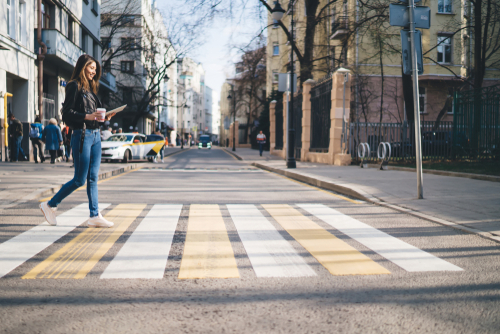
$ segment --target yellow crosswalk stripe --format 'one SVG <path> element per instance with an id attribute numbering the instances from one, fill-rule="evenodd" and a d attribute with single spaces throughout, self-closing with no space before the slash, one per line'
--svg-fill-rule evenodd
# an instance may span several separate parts
<path id="1" fill-rule="evenodd" d="M 80 279 L 85 277 L 127 229 L 140 214 L 146 206 L 146 204 L 121 204 L 104 216 L 115 224 L 112 228 L 88 228 L 60 249 L 54 253 L 21 278 L 25 279 L 46 278 L 67 278 Z"/>
<path id="2" fill-rule="evenodd" d="M 191 205 L 190 209 L 186 240 L 178 278 L 183 279 L 208 278 L 239 278 L 239 274 L 234 254 L 220 210 L 218 205 Z"/>
<path id="3" fill-rule="evenodd" d="M 289 205 L 283 204 L 262 205 L 279 224 L 329 271 L 333 275 L 358 275 L 391 274 L 388 270 L 336 237 Z"/>

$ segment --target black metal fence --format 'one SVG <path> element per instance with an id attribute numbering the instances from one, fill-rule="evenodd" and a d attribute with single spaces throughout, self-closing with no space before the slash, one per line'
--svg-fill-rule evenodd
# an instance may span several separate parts
<path id="1" fill-rule="evenodd" d="M 354 161 L 360 161 L 358 154 L 358 146 L 362 143 L 368 143 L 369 149 L 366 153 L 365 160 L 373 162 L 379 161 L 377 151 L 380 143 L 385 142 L 390 143 L 391 153 L 390 161 L 415 160 L 415 129 L 413 123 L 350 123 L 350 129 L 348 151 L 351 155 Z M 436 122 L 432 121 L 421 121 L 422 151 L 423 160 L 434 160 L 451 158 L 453 145 L 453 122 L 440 122 L 436 127 Z"/>
<path id="2" fill-rule="evenodd" d="M 454 122 L 453 139 L 454 143 L 453 150 L 453 157 L 458 158 L 498 158 L 500 155 L 500 85 L 495 85 L 478 90 L 474 90 L 463 92 L 456 92 L 454 98 Z"/>
<path id="3" fill-rule="evenodd" d="M 323 152 L 328 152 L 330 138 L 330 134 L 331 118 L 330 120 L 331 102 L 332 80 L 331 77 L 311 88 L 311 138 L 310 151 Z"/>
<path id="4" fill-rule="evenodd" d="M 300 91 L 294 98 L 293 112 L 294 118 L 295 140 L 295 146 L 296 150 L 295 153 L 295 157 L 297 160 L 301 158 L 302 138 L 301 140 L 302 130 L 302 108 L 303 96 Z"/>
<path id="5" fill-rule="evenodd" d="M 278 102 L 277 103 L 275 109 L 275 149 L 279 150 L 283 149 L 283 99 L 281 98 L 276 101 Z"/>

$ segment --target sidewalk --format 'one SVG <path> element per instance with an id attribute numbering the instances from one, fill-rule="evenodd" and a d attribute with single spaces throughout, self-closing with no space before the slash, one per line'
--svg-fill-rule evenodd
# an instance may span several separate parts
<path id="1" fill-rule="evenodd" d="M 428 174 L 423 175 L 424 200 L 416 200 L 416 189 L 417 185 L 415 172 L 396 170 L 380 170 L 373 168 L 362 169 L 358 166 L 336 166 L 313 163 L 297 162 L 297 169 L 286 169 L 284 160 L 270 155 L 259 158 L 258 151 L 247 149 L 238 149 L 235 153 L 245 161 L 250 163 L 257 167 L 271 171 L 306 183 L 388 207 L 428 220 L 462 230 L 471 233 L 476 233 L 486 238 L 500 242 L 500 182 L 495 182 L 458 177 Z"/>
<path id="2" fill-rule="evenodd" d="M 70 167 L 73 162 L 61 162 L 51 165 L 47 159 L 45 163 L 23 162 L 9 163 L 11 162 L 0 162 L 0 211 L 26 201 L 32 200 L 49 196 L 57 192 L 63 184 L 71 180 L 74 174 L 74 169 Z M 99 180 L 109 178 L 126 172 L 139 167 L 151 164 L 147 162 L 134 162 L 129 164 L 115 163 L 102 163 L 99 172 Z M 165 148 L 165 156 L 171 155 L 180 151 L 180 148 Z"/>

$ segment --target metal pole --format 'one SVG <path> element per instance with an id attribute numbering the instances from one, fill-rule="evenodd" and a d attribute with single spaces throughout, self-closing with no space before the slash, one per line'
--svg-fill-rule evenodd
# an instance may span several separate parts
<path id="1" fill-rule="evenodd" d="M 232 151 L 235 151 L 235 141 L 236 123 L 236 103 L 236 99 L 234 87 L 234 83 L 232 87 L 233 93 L 233 144 Z"/>
<path id="2" fill-rule="evenodd" d="M 416 156 L 417 182 L 417 199 L 423 199 L 422 163 L 421 139 L 420 128 L 420 118 L 418 77 L 417 56 L 415 48 L 415 37 L 414 0 L 409 0 L 409 8 L 410 30 L 412 62 L 413 95 L 414 104 L 415 132 Z"/>
<path id="3" fill-rule="evenodd" d="M 290 76 L 289 93 L 290 91 L 289 107 L 287 111 L 288 123 L 288 132 L 287 145 L 288 149 L 287 160 L 287 168 L 296 168 L 296 161 L 294 155 L 295 134 L 294 125 L 294 119 L 293 115 L 294 111 L 293 107 L 294 93 L 294 54 L 293 49 L 294 37 L 294 20 L 293 15 L 294 7 L 294 3 L 292 3 L 291 8 L 291 39 L 290 43 L 291 47 L 291 58 L 290 63 L 291 65 Z"/>

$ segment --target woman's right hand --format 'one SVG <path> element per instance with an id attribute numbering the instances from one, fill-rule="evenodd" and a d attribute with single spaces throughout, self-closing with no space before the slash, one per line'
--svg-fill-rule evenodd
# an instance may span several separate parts
<path id="1" fill-rule="evenodd" d="M 100 115 L 100 113 L 96 112 L 95 112 L 91 114 L 86 114 L 85 116 L 85 120 L 90 121 L 94 121 L 99 119 Z"/>

